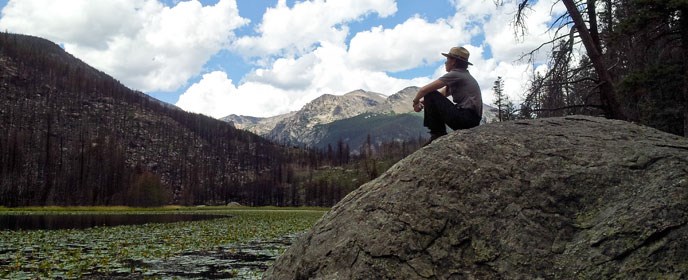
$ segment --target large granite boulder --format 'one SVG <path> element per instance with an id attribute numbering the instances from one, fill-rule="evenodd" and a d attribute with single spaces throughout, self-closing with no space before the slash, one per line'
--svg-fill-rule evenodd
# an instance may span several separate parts
<path id="1" fill-rule="evenodd" d="M 469 130 L 450 133 L 404 159 L 378 178 L 362 186 L 342 200 L 281 256 L 266 274 L 265 279 L 642 279 L 688 279 L 688 139 L 625 122 L 582 116 L 566 117 L 490 124 Z"/>

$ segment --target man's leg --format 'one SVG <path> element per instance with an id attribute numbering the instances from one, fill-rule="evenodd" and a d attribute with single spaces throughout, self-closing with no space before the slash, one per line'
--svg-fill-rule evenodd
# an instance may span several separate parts
<path id="1" fill-rule="evenodd" d="M 424 126 L 428 127 L 432 136 L 440 136 L 446 134 L 446 125 L 453 115 L 452 111 L 457 111 L 453 103 L 437 91 L 433 91 L 424 96 Z"/>
<path id="2" fill-rule="evenodd" d="M 471 110 L 467 109 L 457 109 L 449 114 L 452 116 L 447 121 L 447 125 L 454 130 L 463 129 L 467 129 L 475 127 L 479 125 L 481 118 L 475 113 Z"/>

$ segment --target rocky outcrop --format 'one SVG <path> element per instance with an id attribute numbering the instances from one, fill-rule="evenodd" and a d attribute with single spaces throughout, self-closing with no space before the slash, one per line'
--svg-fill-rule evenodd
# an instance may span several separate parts
<path id="1" fill-rule="evenodd" d="M 464 131 L 453 132 L 402 160 L 381 176 L 349 194 L 280 257 L 266 275 L 265 279 L 610 279 L 646 279 L 650 278 L 685 279 L 688 275 L 688 140 L 653 129 L 624 122 L 591 117 L 571 116 L 567 117 L 490 124 Z"/>

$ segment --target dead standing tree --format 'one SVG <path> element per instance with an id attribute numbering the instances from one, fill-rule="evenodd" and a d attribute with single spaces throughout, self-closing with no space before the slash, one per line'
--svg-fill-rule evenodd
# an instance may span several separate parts
<path id="1" fill-rule="evenodd" d="M 599 91 L 600 106 L 607 118 L 618 119 L 627 119 L 617 99 L 613 80 L 605 61 L 602 47 L 597 29 L 596 13 L 594 8 L 596 4 L 596 0 L 586 0 L 585 4 L 581 4 L 573 0 L 560 0 L 566 7 L 568 14 L 572 21 L 573 27 L 568 35 L 562 36 L 554 39 L 549 43 L 553 43 L 564 37 L 569 36 L 572 41 L 576 32 L 579 38 L 584 46 L 597 75 L 597 83 Z M 520 0 L 515 20 L 515 25 L 523 30 L 526 28 L 524 21 L 525 17 L 524 12 L 529 6 L 530 0 Z M 583 6 L 588 15 L 590 24 L 590 29 L 586 23 L 578 6 Z M 571 24 L 571 22 L 563 23 L 562 28 Z M 498 5 L 502 1 L 496 1 Z M 556 22 L 561 22 L 561 18 Z M 571 40 L 570 44 L 574 44 Z"/>

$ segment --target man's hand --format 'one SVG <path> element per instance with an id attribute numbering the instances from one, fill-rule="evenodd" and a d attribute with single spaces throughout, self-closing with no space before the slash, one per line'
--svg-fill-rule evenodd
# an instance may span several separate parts
<path id="1" fill-rule="evenodd" d="M 423 103 L 418 100 L 414 99 L 413 102 L 413 107 L 415 112 L 419 112 L 424 109 L 422 108 L 424 107 Z"/>

